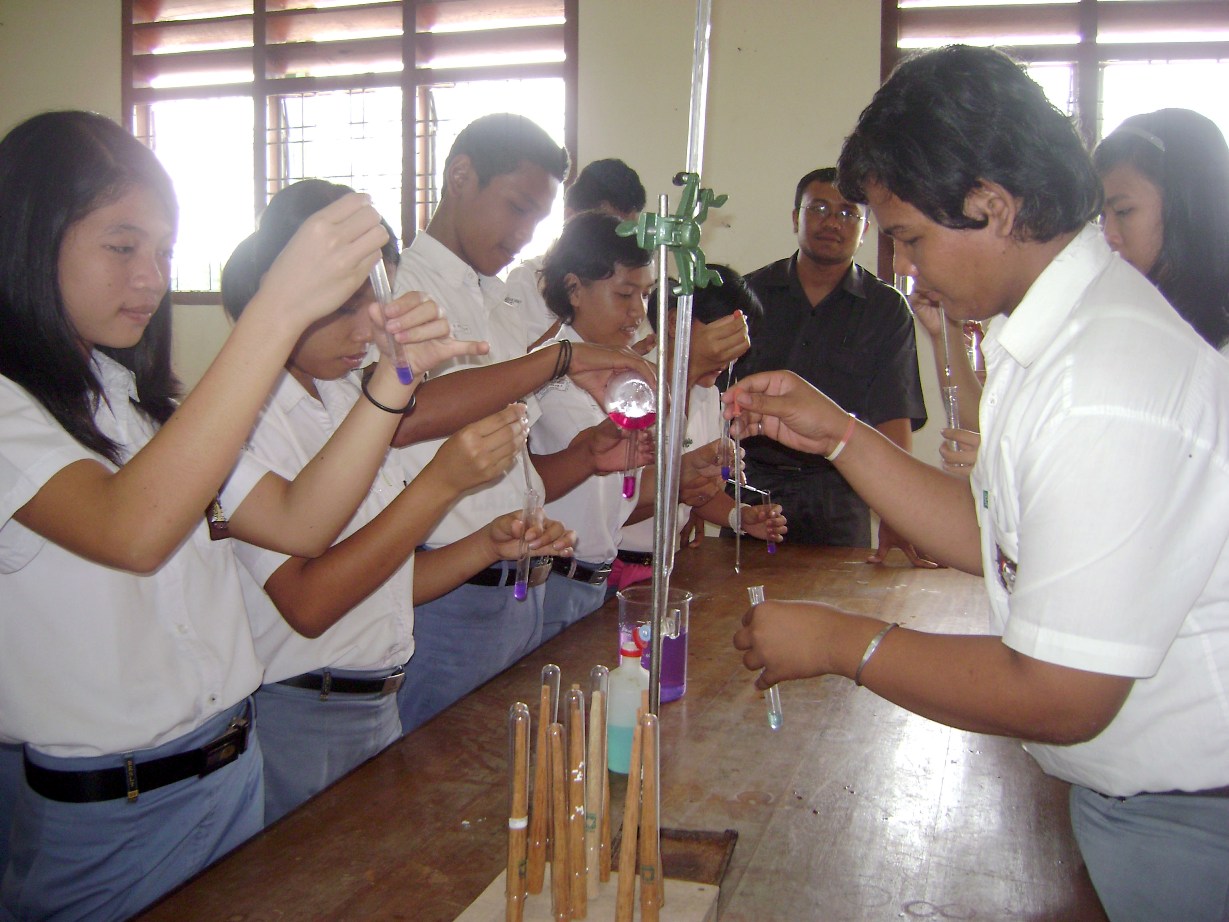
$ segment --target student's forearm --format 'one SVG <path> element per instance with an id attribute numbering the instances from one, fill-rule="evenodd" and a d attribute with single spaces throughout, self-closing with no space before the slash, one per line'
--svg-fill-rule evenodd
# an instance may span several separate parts
<path id="1" fill-rule="evenodd" d="M 1133 680 L 1056 666 L 1019 654 L 994 636 L 939 635 L 896 628 L 886 635 L 862 671 L 861 682 L 877 694 L 913 712 L 946 725 L 977 732 L 1061 745 L 1086 741 L 1101 731 L 1114 717 L 1130 689 Z M 885 626 L 881 621 L 843 614 L 832 622 L 829 638 L 836 672 L 852 678 L 871 639 Z"/>
<path id="2" fill-rule="evenodd" d="M 415 411 L 401 421 L 393 438 L 393 444 L 400 447 L 427 440 L 446 437 L 468 424 L 491 414 L 535 391 L 547 381 L 555 368 L 560 349 L 548 348 L 512 360 L 468 368 L 431 378 L 418 390 Z"/>
<path id="3" fill-rule="evenodd" d="M 89 460 L 70 465 L 51 478 L 31 501 L 14 515 L 18 521 L 73 552 L 100 563 L 135 572 L 149 572 L 159 567 L 201 520 L 205 510 L 230 471 L 298 333 L 276 310 L 260 310 L 255 300 L 245 313 L 200 381 L 150 441 L 115 473 Z"/>
<path id="4" fill-rule="evenodd" d="M 318 556 L 329 548 L 368 491 L 388 450 L 388 444 L 400 418 L 375 406 L 371 400 L 360 398 L 321 450 L 292 481 L 266 475 L 231 516 L 230 528 L 234 537 L 297 556 Z M 404 405 L 411 391 L 396 381 L 391 367 L 378 369 L 366 385 L 373 398 L 385 406 Z"/>
<path id="5" fill-rule="evenodd" d="M 481 529 L 460 540 L 439 548 L 420 551 L 416 560 L 413 595 L 414 605 L 427 603 L 441 597 L 459 586 L 476 573 L 494 564 L 500 559 L 485 530 Z"/>
<path id="6" fill-rule="evenodd" d="M 265 589 L 288 623 L 299 633 L 308 637 L 318 637 L 393 575 L 425 539 L 457 498 L 428 468 L 378 515 L 364 526 L 316 558 L 292 557 L 266 581 Z"/>
<path id="7" fill-rule="evenodd" d="M 590 477 L 600 475 L 586 439 L 578 438 L 562 451 L 544 455 L 531 455 L 533 463 L 545 486 L 545 502 L 551 502 L 565 495 Z M 614 474 L 603 474 L 600 476 L 618 476 Z"/>

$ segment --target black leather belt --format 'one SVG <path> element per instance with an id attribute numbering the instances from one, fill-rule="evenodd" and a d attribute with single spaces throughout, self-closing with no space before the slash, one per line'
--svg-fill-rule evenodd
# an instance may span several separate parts
<path id="1" fill-rule="evenodd" d="M 202 777 L 233 762 L 246 750 L 249 725 L 248 717 L 236 717 L 222 734 L 199 748 L 140 763 L 127 756 L 122 767 L 82 771 L 66 771 L 46 768 L 33 763 L 25 755 L 24 768 L 26 781 L 36 793 L 51 800 L 70 803 L 86 803 L 126 798 L 134 802 L 140 794 L 193 777 Z"/>
<path id="2" fill-rule="evenodd" d="M 330 694 L 367 695 L 375 695 L 384 696 L 396 693 L 404 682 L 405 676 L 403 670 L 399 668 L 394 672 L 385 678 L 356 678 L 335 676 L 327 668 L 320 673 L 312 672 L 281 680 L 277 684 L 320 692 L 320 700 L 327 700 Z"/>
<path id="3" fill-rule="evenodd" d="M 496 587 L 511 585 L 515 582 L 516 567 L 514 563 L 510 562 L 505 565 L 499 565 L 483 569 L 466 580 L 468 584 L 481 586 Z M 543 584 L 549 574 L 553 557 L 547 556 L 531 557 L 527 586 L 532 587 Z"/>
<path id="4" fill-rule="evenodd" d="M 552 567 L 553 572 L 558 573 L 568 578 L 594 585 L 600 585 L 604 584 L 611 570 L 611 565 L 607 562 L 594 567 L 582 564 L 573 558 L 555 558 Z"/>
<path id="5" fill-rule="evenodd" d="M 617 553 L 617 558 L 626 563 L 649 567 L 653 566 L 653 554 L 649 552 L 642 552 L 627 550 L 619 550 Z"/>

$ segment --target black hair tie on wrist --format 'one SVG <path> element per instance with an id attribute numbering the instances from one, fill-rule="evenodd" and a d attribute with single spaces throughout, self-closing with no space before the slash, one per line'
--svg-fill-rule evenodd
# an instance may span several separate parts
<path id="1" fill-rule="evenodd" d="M 387 413 L 398 415 L 408 415 L 414 410 L 416 403 L 416 390 L 411 395 L 409 401 L 405 407 L 399 409 L 386 406 L 375 399 L 368 390 L 369 375 L 364 375 L 361 379 L 361 390 L 365 398 L 375 407 Z"/>
<path id="2" fill-rule="evenodd" d="M 571 342 L 566 339 L 560 340 L 561 350 L 556 362 L 551 376 L 551 380 L 558 380 L 567 375 L 570 368 L 573 348 Z"/>

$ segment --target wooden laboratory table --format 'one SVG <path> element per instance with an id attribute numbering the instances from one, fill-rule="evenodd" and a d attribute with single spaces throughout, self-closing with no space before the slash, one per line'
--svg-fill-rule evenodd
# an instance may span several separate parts
<path id="1" fill-rule="evenodd" d="M 784 546 L 772 557 L 756 542 L 745 543 L 742 575 L 733 574 L 733 540 L 708 538 L 701 548 L 679 552 L 672 584 L 694 591 L 686 697 L 662 706 L 662 825 L 693 830 L 737 830 L 738 842 L 722 886 L 720 918 L 726 922 L 951 919 L 1104 920 L 1072 838 L 1066 806 L 1067 786 L 1045 776 L 1014 742 L 953 730 L 916 717 L 837 676 L 785 684 L 782 689 L 785 727 L 775 734 L 766 727 L 765 705 L 729 641 L 746 606 L 746 586 L 762 582 L 769 597 L 816 599 L 927 631 L 984 630 L 984 591 L 980 580 L 952 571 L 913 570 L 896 551 L 889 566 L 867 565 L 865 550 Z M 453 920 L 501 871 L 505 861 L 507 709 L 513 701 L 536 702 L 541 666 L 556 661 L 566 683 L 586 681 L 593 663 L 616 664 L 617 612 L 613 601 L 352 773 L 147 911 L 145 920 L 415 920 Z M 617 827 L 623 788 L 612 783 Z"/>

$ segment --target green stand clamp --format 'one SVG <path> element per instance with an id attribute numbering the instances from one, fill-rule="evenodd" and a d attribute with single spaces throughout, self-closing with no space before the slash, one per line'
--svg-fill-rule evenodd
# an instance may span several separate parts
<path id="1" fill-rule="evenodd" d="M 707 268 L 704 253 L 700 248 L 701 226 L 706 219 L 709 209 L 721 207 L 728 199 L 727 194 L 715 195 L 711 189 L 699 187 L 699 174 L 680 171 L 673 179 L 674 184 L 684 188 L 674 215 L 661 215 L 643 211 L 636 220 L 621 222 L 616 231 L 621 236 L 635 235 L 638 245 L 649 251 L 666 245 L 674 257 L 680 281 L 672 289 L 675 295 L 692 295 L 696 287 L 703 288 L 710 284 L 721 285 L 723 280 L 718 272 Z"/>

